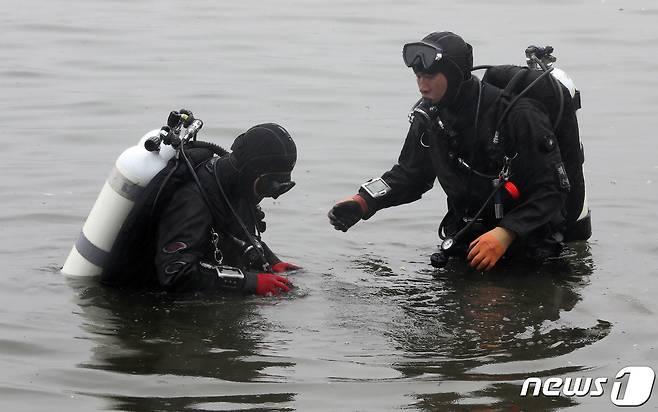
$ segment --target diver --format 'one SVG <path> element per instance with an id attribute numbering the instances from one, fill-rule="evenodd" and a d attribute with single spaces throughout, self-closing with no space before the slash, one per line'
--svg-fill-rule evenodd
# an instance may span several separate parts
<path id="1" fill-rule="evenodd" d="M 289 291 L 292 286 L 289 280 L 277 273 L 300 269 L 297 265 L 281 261 L 261 239 L 261 233 L 265 231 L 264 213 L 259 206 L 260 201 L 267 197 L 275 199 L 287 192 L 296 184 L 290 179 L 297 155 L 296 145 L 288 132 L 278 124 L 268 123 L 254 126 L 234 139 L 230 153 L 212 144 L 199 148 L 187 149 L 154 178 L 124 225 L 111 253 L 111 264 L 102 273 L 102 281 L 106 284 L 125 287 L 129 286 L 175 292 L 190 292 L 220 290 L 263 295 L 276 295 Z M 207 146 L 219 148 L 220 157 L 207 150 Z"/>
<path id="2" fill-rule="evenodd" d="M 367 220 L 381 209 L 417 201 L 438 180 L 447 196 L 447 212 L 439 227 L 439 236 L 443 241 L 431 260 L 433 267 L 443 267 L 451 256 L 464 256 L 471 266 L 479 271 L 491 270 L 502 257 L 521 256 L 536 260 L 558 255 L 562 251 L 565 229 L 565 203 L 571 187 L 558 142 L 546 108 L 538 100 L 522 97 L 509 106 L 502 89 L 472 76 L 473 65 L 472 46 L 452 32 L 433 32 L 420 41 L 406 44 L 403 49 L 403 61 L 414 71 L 421 98 L 412 109 L 410 117 L 411 124 L 397 163 L 379 178 L 372 179 L 362 185 L 357 194 L 336 203 L 328 214 L 330 222 L 337 230 L 345 231 L 362 219 Z M 580 239 L 587 239 L 592 232 L 589 226 Z"/>

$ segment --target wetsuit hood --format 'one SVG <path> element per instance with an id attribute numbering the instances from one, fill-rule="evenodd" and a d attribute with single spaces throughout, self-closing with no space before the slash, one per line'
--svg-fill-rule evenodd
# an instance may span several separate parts
<path id="1" fill-rule="evenodd" d="M 433 45 L 442 50 L 442 57 L 426 70 L 414 67 L 414 71 L 419 72 L 424 72 L 432 74 L 441 73 L 447 77 L 448 88 L 442 99 L 436 104 L 440 107 L 449 107 L 457 101 L 464 82 L 472 78 L 471 71 L 473 67 L 473 63 L 472 46 L 466 42 L 458 35 L 448 31 L 442 32 L 433 32 L 423 38 L 423 42 Z"/>
<path id="2" fill-rule="evenodd" d="M 296 145 L 288 132 L 280 125 L 273 123 L 267 123 L 254 126 L 236 138 L 231 147 L 232 152 L 229 157 L 229 161 L 237 173 L 240 189 L 255 197 L 277 197 L 291 188 L 294 184 L 291 178 L 291 173 L 296 163 L 297 155 Z M 258 194 L 253 194 L 256 182 Z"/>

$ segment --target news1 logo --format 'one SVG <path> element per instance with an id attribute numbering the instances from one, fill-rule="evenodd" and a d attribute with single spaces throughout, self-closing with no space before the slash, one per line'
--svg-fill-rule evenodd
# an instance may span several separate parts
<path id="1" fill-rule="evenodd" d="M 647 402 L 651 395 L 655 379 L 655 372 L 651 367 L 642 366 L 638 367 L 625 367 L 616 374 L 610 395 L 611 402 L 617 406 L 640 406 Z M 608 382 L 608 378 L 604 377 L 592 378 L 567 378 L 553 377 L 543 380 L 536 377 L 531 377 L 524 380 L 520 395 L 527 396 L 531 385 L 535 384 L 531 396 L 535 397 L 541 395 L 555 397 L 562 395 L 570 397 L 575 396 L 581 397 L 585 396 L 596 397 L 602 396 L 605 391 L 603 385 Z M 622 393 L 623 379 L 628 374 L 624 392 Z"/>

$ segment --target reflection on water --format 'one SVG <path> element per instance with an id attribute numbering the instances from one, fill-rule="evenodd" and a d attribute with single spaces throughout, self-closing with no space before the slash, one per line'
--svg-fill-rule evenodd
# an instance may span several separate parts
<path id="1" fill-rule="evenodd" d="M 80 367 L 144 376 L 156 383 L 169 377 L 213 378 L 226 382 L 275 382 L 281 379 L 265 372 L 266 368 L 292 366 L 288 363 L 257 355 L 262 346 L 260 332 L 263 328 L 262 321 L 255 313 L 253 302 L 236 295 L 200 294 L 176 297 L 160 293 L 126 292 L 101 286 L 84 279 L 70 281 L 78 291 L 78 304 L 82 310 L 83 328 L 92 334 L 95 345 L 92 357 Z M 239 405 L 265 405 L 290 402 L 295 395 L 290 393 L 260 393 L 256 395 L 159 397 L 106 396 L 116 410 L 194 410 L 204 404 Z M 222 393 L 222 385 L 218 383 L 216 393 Z"/>
<path id="2" fill-rule="evenodd" d="M 497 383 L 480 390 L 467 394 L 479 401 L 467 402 L 463 401 L 463 396 L 453 392 L 449 393 L 429 394 L 417 395 L 419 399 L 415 406 L 424 411 L 439 411 L 446 410 L 447 405 L 451 405 L 449 410 L 454 411 L 484 412 L 497 411 L 508 411 L 512 412 L 529 411 L 551 411 L 578 405 L 574 399 L 562 397 L 551 398 L 547 397 L 539 398 L 528 397 L 524 398 L 519 397 L 519 386 L 505 383 Z"/>
<path id="3" fill-rule="evenodd" d="M 572 254 L 538 267 L 510 264 L 483 275 L 456 261 L 442 271 L 433 271 L 420 264 L 417 270 L 398 270 L 384 258 L 368 255 L 355 259 L 352 266 L 365 276 L 354 284 L 334 285 L 324 290 L 331 303 L 321 303 L 332 323 L 317 324 L 309 340 L 290 314 L 284 330 L 273 327 L 258 309 L 263 300 L 216 294 L 180 296 L 119 291 L 87 282 L 72 281 L 84 322 L 82 326 L 94 342 L 93 354 L 79 367 L 135 377 L 138 393 L 112 388 L 105 393 L 80 393 L 106 399 L 115 410 L 290 410 L 298 406 L 297 379 L 336 385 L 350 393 L 353 384 L 389 385 L 394 393 L 408 393 L 410 408 L 420 410 L 499 408 L 503 410 L 534 410 L 574 406 L 579 400 L 561 397 L 519 398 L 521 381 L 529 376 L 557 376 L 581 371 L 591 366 L 544 362 L 600 341 L 611 332 L 611 324 L 600 319 L 584 326 L 562 318 L 580 302 L 582 293 L 589 284 L 593 266 L 588 247 L 578 244 Z M 307 359 L 308 345 L 321 336 L 347 340 L 359 347 L 367 342 L 368 352 L 345 350 L 335 347 L 310 352 L 313 358 Z M 292 331 L 289 356 L 268 357 L 268 346 Z M 327 370 L 356 362 L 363 368 L 374 368 L 380 373 L 358 380 L 348 367 L 326 377 Z M 153 392 L 153 386 L 162 382 L 182 388 L 171 393 Z M 295 370 L 292 391 L 290 377 L 284 370 Z M 317 397 L 325 390 L 307 390 Z M 379 336 L 387 344 L 377 344 Z"/>
<path id="4" fill-rule="evenodd" d="M 294 410 L 294 408 L 281 407 L 276 405 L 288 403 L 293 400 L 293 394 L 278 394 L 273 394 L 244 395 L 228 396 L 222 396 L 163 398 L 118 397 L 109 398 L 115 402 L 114 409 L 124 411 L 144 412 L 161 411 L 190 411 L 243 410 L 260 411 L 264 412 L 271 411 L 287 411 Z"/>
<path id="5" fill-rule="evenodd" d="M 586 244 L 576 244 L 569 254 L 540 266 L 510 263 L 485 274 L 477 273 L 462 262 L 454 261 L 445 269 L 437 271 L 427 271 L 425 278 L 397 274 L 381 258 L 363 257 L 355 262 L 356 266 L 376 276 L 382 285 L 377 293 L 392 300 L 402 310 L 393 319 L 386 333 L 403 353 L 403 359 L 393 366 L 406 377 L 423 380 L 484 382 L 521 381 L 529 376 L 553 376 L 583 370 L 583 366 L 574 365 L 546 370 L 523 370 L 513 373 L 482 373 L 477 369 L 485 365 L 552 358 L 567 354 L 602 339 L 610 333 L 611 323 L 600 319 L 589 325 L 573 325 L 561 320 L 561 314 L 572 310 L 581 299 L 581 292 L 589 284 L 593 266 L 590 254 Z M 460 392 L 420 395 L 417 407 L 431 409 L 438 404 L 451 404 L 467 398 L 497 398 L 506 409 L 519 400 L 520 385 L 499 383 L 468 393 Z M 561 399 L 529 399 L 536 405 L 544 401 L 543 407 L 566 406 L 575 401 L 567 398 Z M 485 402 L 481 405 L 497 405 L 499 402 Z M 528 409 L 529 405 L 516 405 Z"/>

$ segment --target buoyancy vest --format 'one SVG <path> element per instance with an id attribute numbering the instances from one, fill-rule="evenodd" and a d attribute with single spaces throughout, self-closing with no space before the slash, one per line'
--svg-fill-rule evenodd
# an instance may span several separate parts
<path id="1" fill-rule="evenodd" d="M 565 235 L 565 240 L 585 240 L 591 236 L 591 220 L 586 198 L 585 181 L 583 170 L 584 156 L 583 148 L 580 138 L 576 111 L 581 107 L 580 93 L 576 90 L 573 96 L 564 84 L 548 75 L 538 80 L 532 87 L 528 88 L 531 83 L 539 78 L 543 72 L 525 67 L 510 65 L 501 65 L 488 68 L 482 80 L 504 90 L 501 96 L 503 104 L 513 104 L 514 99 L 518 94 L 523 92 L 523 96 L 533 99 L 542 103 L 554 128 L 554 132 L 569 181 L 570 189 L 565 205 L 567 229 Z"/>

